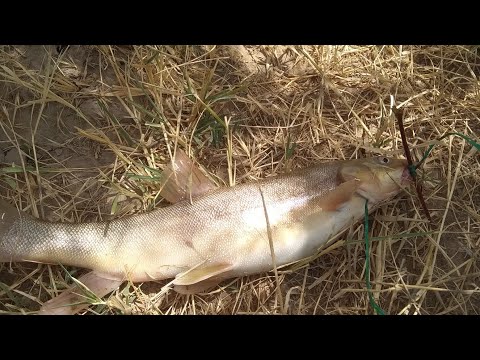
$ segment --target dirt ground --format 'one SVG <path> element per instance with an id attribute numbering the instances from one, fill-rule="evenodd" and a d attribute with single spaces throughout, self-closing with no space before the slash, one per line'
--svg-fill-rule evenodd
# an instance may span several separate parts
<path id="1" fill-rule="evenodd" d="M 388 314 L 479 314 L 480 190 L 480 159 L 478 151 L 458 136 L 437 140 L 446 132 L 458 132 L 480 141 L 480 55 L 478 47 L 468 46 L 115 46 L 1 46 L 0 51 L 0 196 L 31 215 L 52 221 L 75 222 L 109 219 L 168 205 L 159 195 L 159 183 L 150 179 L 154 170 L 164 170 L 175 146 L 187 151 L 220 186 L 232 186 L 322 161 L 382 154 L 402 157 L 403 149 L 395 117 L 391 111 L 392 101 L 405 112 L 405 127 L 413 154 L 419 160 L 429 144 L 437 144 L 419 173 L 433 221 L 429 224 L 414 193 L 404 193 L 371 214 L 371 275 L 375 299 Z M 313 258 L 280 270 L 281 300 L 277 297 L 274 273 L 260 274 L 224 282 L 210 292 L 193 296 L 161 291 L 166 282 L 126 284 L 106 298 L 93 300 L 87 314 L 372 314 L 365 285 L 365 255 L 362 222 L 340 233 Z M 86 270 L 55 265 L 18 263 L 0 265 L 0 313 L 35 313 L 43 303 L 68 286 Z"/>

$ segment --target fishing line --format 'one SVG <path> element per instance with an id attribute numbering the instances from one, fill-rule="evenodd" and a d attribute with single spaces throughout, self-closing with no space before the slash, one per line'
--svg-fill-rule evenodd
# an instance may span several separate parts
<path id="1" fill-rule="evenodd" d="M 371 288 L 370 277 L 370 255 L 369 232 L 368 207 L 368 199 L 366 199 L 365 204 L 364 230 L 366 259 L 365 263 L 366 279 L 366 284 L 370 305 L 375 311 L 377 315 L 385 315 L 384 310 L 375 302 Z M 429 155 L 436 144 L 430 145 L 424 154 L 421 160 L 416 164 L 412 163 L 410 154 L 405 139 L 404 143 L 404 147 L 408 163 L 409 172 L 413 179 L 416 179 L 416 171 L 424 162 Z M 451 132 L 452 133 L 447 133 L 439 138 L 439 141 L 449 136 L 459 136 L 465 140 L 479 151 L 480 151 L 480 144 L 472 139 L 461 133 Z M 403 124 L 399 118 L 400 127 L 402 135 L 402 141 L 404 138 Z M 426 205 L 422 204 L 426 212 L 428 218 L 430 218 Z M 417 192 L 421 200 L 423 200 L 418 186 L 417 188 Z"/>
<path id="2" fill-rule="evenodd" d="M 372 293 L 370 279 L 370 253 L 369 238 L 368 233 L 369 233 L 368 210 L 368 199 L 366 199 L 365 204 L 365 220 L 364 225 L 365 239 L 365 243 L 366 259 L 365 263 L 366 279 L 366 283 L 369 300 L 370 304 L 377 314 L 378 315 L 385 315 L 385 312 L 383 310 L 375 301 Z"/>

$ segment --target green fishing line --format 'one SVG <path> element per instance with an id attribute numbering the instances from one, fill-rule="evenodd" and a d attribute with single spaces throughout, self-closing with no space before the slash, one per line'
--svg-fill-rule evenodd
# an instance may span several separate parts
<path id="1" fill-rule="evenodd" d="M 366 260 L 365 266 L 366 276 L 366 283 L 370 304 L 375 311 L 379 315 L 385 315 L 385 313 L 375 301 L 371 290 L 370 275 L 370 251 L 369 238 L 368 233 L 369 233 L 368 210 L 368 198 L 365 202 L 365 217 L 364 228 L 365 238 Z"/>
<path id="2" fill-rule="evenodd" d="M 439 141 L 449 136 L 457 136 L 461 137 L 466 140 L 469 144 L 476 148 L 479 152 L 480 150 L 480 144 L 476 142 L 470 138 L 462 134 L 454 132 L 450 133 L 447 133 L 438 139 Z M 420 167 L 429 155 L 433 148 L 436 144 L 431 144 L 425 152 L 421 160 L 415 165 L 411 165 L 409 166 L 409 170 L 411 174 L 415 174 L 418 167 Z"/>
<path id="3" fill-rule="evenodd" d="M 377 315 L 385 315 L 385 313 L 381 307 L 376 303 L 372 293 L 370 279 L 370 254 L 369 233 L 368 210 L 368 200 L 366 200 L 365 203 L 364 231 L 366 259 L 365 263 L 366 279 L 366 284 L 369 300 L 371 306 L 375 311 Z M 429 155 L 436 144 L 431 144 L 425 152 L 421 160 L 415 165 L 412 164 L 408 166 L 409 171 L 413 178 L 416 174 L 417 167 L 420 167 Z M 476 142 L 470 138 L 462 134 L 454 132 L 455 133 L 447 133 L 438 139 L 441 140 L 449 136 L 457 136 L 461 137 L 467 141 L 471 145 L 480 151 L 480 143 Z"/>

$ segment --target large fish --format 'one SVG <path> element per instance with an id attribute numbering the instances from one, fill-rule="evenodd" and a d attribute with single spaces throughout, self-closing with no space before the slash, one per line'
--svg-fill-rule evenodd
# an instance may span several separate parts
<path id="1" fill-rule="evenodd" d="M 126 280 L 137 282 L 173 278 L 173 283 L 180 292 L 198 291 L 212 286 L 225 279 L 268 271 L 311 255 L 332 236 L 364 216 L 365 201 L 368 200 L 370 210 L 399 193 L 408 176 L 407 161 L 380 156 L 372 158 L 329 162 L 256 182 L 208 191 L 201 190 L 172 205 L 146 213 L 134 215 L 107 222 L 72 223 L 51 223 L 34 218 L 4 203 L 0 204 L 0 262 L 14 262 L 25 261 L 71 265 L 95 270 L 83 278 L 93 292 L 102 296 L 113 290 Z M 83 308 L 52 310 L 52 303 L 42 309 L 52 313 L 71 313 Z M 171 201 L 176 201 L 175 195 L 171 195 Z"/>

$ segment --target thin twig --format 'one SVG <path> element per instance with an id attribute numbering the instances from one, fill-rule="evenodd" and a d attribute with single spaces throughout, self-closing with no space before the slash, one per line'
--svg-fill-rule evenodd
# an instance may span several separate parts
<path id="1" fill-rule="evenodd" d="M 408 167 L 411 175 L 415 183 L 416 193 L 417 191 L 418 198 L 424 211 L 426 216 L 431 223 L 432 221 L 430 214 L 424 199 L 422 191 L 422 187 L 416 176 L 416 167 L 413 163 L 412 157 L 409 149 L 404 128 L 403 120 L 404 114 L 404 110 L 401 114 L 399 109 L 393 106 L 393 111 L 397 119 L 405 154 L 408 163 Z"/>

